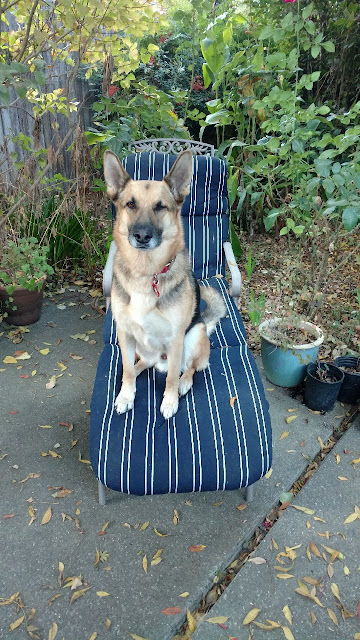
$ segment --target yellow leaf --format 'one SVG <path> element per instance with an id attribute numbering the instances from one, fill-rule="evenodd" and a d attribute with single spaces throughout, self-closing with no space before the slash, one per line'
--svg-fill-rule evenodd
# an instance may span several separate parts
<path id="1" fill-rule="evenodd" d="M 62 370 L 60 371 L 64 371 L 68 368 L 61 362 L 56 363 L 58 364 L 58 367 Z"/>
<path id="2" fill-rule="evenodd" d="M 283 632 L 286 639 L 287 640 L 295 640 L 295 639 L 289 627 L 285 626 L 281 626 Z"/>
<path id="3" fill-rule="evenodd" d="M 344 520 L 344 524 L 347 524 L 352 522 L 356 520 L 358 517 L 356 513 L 357 512 L 355 512 L 351 514 Z"/>
<path id="4" fill-rule="evenodd" d="M 55 640 L 58 630 L 58 626 L 54 621 L 48 633 L 48 640 Z"/>
<path id="5" fill-rule="evenodd" d="M 295 576 L 290 574 L 284 573 L 281 574 L 277 574 L 277 576 L 276 577 L 280 579 L 287 579 L 292 578 Z"/>
<path id="6" fill-rule="evenodd" d="M 340 464 L 340 455 L 339 453 L 335 453 L 337 454 L 333 454 L 335 455 L 336 463 L 336 464 Z"/>
<path id="7" fill-rule="evenodd" d="M 142 560 L 142 566 L 145 573 L 149 572 L 148 571 L 148 562 L 147 557 L 145 554 Z"/>
<path id="8" fill-rule="evenodd" d="M 61 597 L 61 594 L 56 594 L 49 600 L 48 605 L 51 606 L 55 600 Z"/>
<path id="9" fill-rule="evenodd" d="M 175 526 L 176 525 L 179 523 L 179 513 L 177 509 L 174 509 L 173 514 L 173 516 L 172 521 Z"/>
<path id="10" fill-rule="evenodd" d="M 159 557 L 163 552 L 163 549 L 158 549 L 153 556 L 153 559 L 155 559 Z"/>
<path id="11" fill-rule="evenodd" d="M 10 631 L 12 631 L 19 627 L 23 621 L 25 617 L 24 615 L 22 616 L 12 623 L 10 623 L 9 628 Z"/>
<path id="12" fill-rule="evenodd" d="M 153 529 L 156 534 L 157 535 L 161 537 L 166 537 L 170 535 L 171 534 L 165 534 L 161 533 L 155 528 Z"/>
<path id="13" fill-rule="evenodd" d="M 314 520 L 319 521 L 325 523 L 327 522 L 323 519 L 319 517 L 315 516 L 313 516 L 314 518 Z"/>
<path id="14" fill-rule="evenodd" d="M 106 617 L 105 624 L 106 629 L 109 629 L 111 625 L 111 621 L 108 617 L 107 619 Z"/>
<path id="15" fill-rule="evenodd" d="M 353 640 L 360 640 L 360 633 L 355 633 L 354 638 L 353 636 Z"/>
<path id="16" fill-rule="evenodd" d="M 17 359 L 11 356 L 6 356 L 3 360 L 4 363 L 7 364 L 17 364 Z"/>
<path id="17" fill-rule="evenodd" d="M 287 412 L 295 412 L 296 410 L 296 408 L 292 408 L 287 410 L 289 411 Z"/>
<path id="18" fill-rule="evenodd" d="M 49 348 L 47 348 L 39 350 L 40 353 L 45 356 L 48 355 L 49 351 Z"/>
<path id="19" fill-rule="evenodd" d="M 274 546 L 275 550 L 278 550 L 278 545 L 275 540 L 274 538 L 270 539 L 272 540 L 273 548 Z"/>
<path id="20" fill-rule="evenodd" d="M 56 377 L 54 374 L 50 379 L 48 383 L 45 384 L 46 389 L 50 390 L 54 388 L 56 384 Z"/>
<path id="21" fill-rule="evenodd" d="M 337 476 L 339 480 L 344 481 L 348 481 L 348 478 L 343 476 Z"/>
<path id="22" fill-rule="evenodd" d="M 143 523 L 140 528 L 139 531 L 144 531 L 149 525 L 150 524 L 149 521 L 147 521 Z"/>
<path id="23" fill-rule="evenodd" d="M 333 577 L 334 573 L 334 569 L 332 564 L 329 564 L 327 568 L 327 572 L 330 579 Z"/>
<path id="24" fill-rule="evenodd" d="M 293 422 L 298 416 L 296 415 L 291 415 L 293 416 L 288 416 L 285 420 L 287 424 L 289 424 Z"/>
<path id="25" fill-rule="evenodd" d="M 292 615 L 288 605 L 285 605 L 282 610 L 284 616 L 288 622 L 292 625 Z"/>
<path id="26" fill-rule="evenodd" d="M 96 594 L 97 596 L 102 597 L 106 597 L 110 595 L 108 592 L 104 591 L 97 591 Z"/>
<path id="27" fill-rule="evenodd" d="M 195 631 L 197 626 L 197 622 L 188 609 L 186 613 L 187 615 L 188 628 L 190 632 L 191 633 Z"/>
<path id="28" fill-rule="evenodd" d="M 39 428 L 48 429 L 52 428 L 52 426 L 50 425 L 39 425 Z"/>
<path id="29" fill-rule="evenodd" d="M 95 632 L 90 636 L 89 640 L 96 640 L 97 636 L 97 632 Z"/>
<path id="30" fill-rule="evenodd" d="M 45 512 L 41 521 L 41 525 L 45 525 L 46 524 L 51 520 L 52 514 L 51 506 L 49 506 L 47 510 Z"/>
<path id="31" fill-rule="evenodd" d="M 236 507 L 239 511 L 241 511 L 247 508 L 247 504 L 241 504 Z"/>
<path id="32" fill-rule="evenodd" d="M 179 593 L 179 597 L 185 598 L 189 596 L 190 595 L 189 592 L 186 591 L 184 592 L 180 594 Z"/>
<path id="33" fill-rule="evenodd" d="M 151 566 L 154 566 L 159 564 L 162 560 L 161 556 L 151 560 Z"/>
<path id="34" fill-rule="evenodd" d="M 353 459 L 350 464 L 359 464 L 360 462 L 360 457 L 356 459 Z"/>
<path id="35" fill-rule="evenodd" d="M 270 478 L 273 472 L 273 468 L 271 467 L 267 473 L 265 474 L 265 478 L 268 479 Z"/>
<path id="36" fill-rule="evenodd" d="M 228 617 L 222 616 L 215 616 L 217 617 L 213 617 L 206 619 L 206 622 L 213 624 L 224 624 L 228 619 Z M 243 624 L 248 624 L 244 622 L 243 622 Z"/>
<path id="37" fill-rule="evenodd" d="M 336 616 L 334 612 L 334 611 L 329 608 L 327 608 L 327 611 L 328 615 L 332 621 L 333 621 L 336 626 L 338 626 L 338 621 Z"/>
<path id="38" fill-rule="evenodd" d="M 308 515 L 312 515 L 316 512 L 312 509 L 308 509 L 310 508 L 295 505 L 291 504 L 290 506 L 294 508 L 307 514 Z"/>
<path id="39" fill-rule="evenodd" d="M 350 573 L 350 572 L 349 568 L 345 565 L 344 564 L 343 571 L 344 569 L 344 574 L 347 575 L 351 574 Z"/>
<path id="40" fill-rule="evenodd" d="M 339 589 L 336 583 L 331 583 L 331 590 L 334 596 L 341 602 L 340 593 L 339 594 Z"/>
<path id="41" fill-rule="evenodd" d="M 94 566 L 97 566 L 99 564 L 100 560 L 100 552 L 97 548 L 96 551 L 94 563 Z"/>
<path id="42" fill-rule="evenodd" d="M 312 553 L 318 557 L 321 558 L 321 556 L 320 552 L 318 548 L 315 544 L 315 543 L 311 541 L 309 544 L 309 547 Z"/>
<path id="43" fill-rule="evenodd" d="M 281 625 L 278 623 L 272 620 L 268 619 L 265 620 L 273 627 L 271 628 L 280 628 Z"/>
<path id="44" fill-rule="evenodd" d="M 266 630 L 273 630 L 275 627 L 272 625 L 266 625 L 266 624 L 255 621 L 254 620 L 254 624 L 261 629 Z"/>
<path id="45" fill-rule="evenodd" d="M 148 639 L 139 636 L 135 634 L 130 633 L 130 637 L 134 640 L 146 640 Z"/>
<path id="46" fill-rule="evenodd" d="M 288 431 L 284 431 L 280 436 L 280 438 L 281 440 L 287 438 L 289 436 L 290 432 Z"/>
<path id="47" fill-rule="evenodd" d="M 245 625 L 250 624 L 258 615 L 261 610 L 257 608 L 254 608 L 250 610 L 243 620 L 242 624 Z"/>
<path id="48" fill-rule="evenodd" d="M 70 600 L 70 604 L 85 594 L 85 592 L 89 590 L 92 587 L 87 587 L 76 591 L 75 590 Z"/>
<path id="49" fill-rule="evenodd" d="M 314 624 L 315 624 L 317 620 L 316 616 L 314 612 L 312 612 L 310 613 L 311 623 Z"/>

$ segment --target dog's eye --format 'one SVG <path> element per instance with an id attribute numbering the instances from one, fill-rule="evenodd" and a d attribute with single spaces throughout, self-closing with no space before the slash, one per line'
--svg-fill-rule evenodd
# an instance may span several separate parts
<path id="1" fill-rule="evenodd" d="M 135 209 L 136 207 L 135 201 L 133 199 L 131 200 L 126 203 L 126 206 L 130 209 Z"/>
<path id="2" fill-rule="evenodd" d="M 164 206 L 160 200 L 154 207 L 154 210 L 157 212 L 161 211 L 167 208 L 165 205 Z"/>

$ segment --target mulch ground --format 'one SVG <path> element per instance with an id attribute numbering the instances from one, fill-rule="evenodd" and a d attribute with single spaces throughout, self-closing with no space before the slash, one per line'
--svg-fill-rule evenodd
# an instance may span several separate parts
<path id="1" fill-rule="evenodd" d="M 247 332 L 249 346 L 256 351 L 260 349 L 260 340 L 257 327 L 253 326 L 247 314 L 251 305 L 250 295 L 252 290 L 256 301 L 265 293 L 265 306 L 263 312 L 263 320 L 276 316 L 296 316 L 313 322 L 325 332 L 325 339 L 320 351 L 320 358 L 330 360 L 340 355 L 360 353 L 360 253 L 357 249 L 359 242 L 359 236 L 351 236 L 341 242 L 338 249 L 330 251 L 328 267 L 324 275 L 325 285 L 319 292 L 309 314 L 313 289 L 309 280 L 311 268 L 311 255 L 305 250 L 300 252 L 296 245 L 289 245 L 287 237 L 278 238 L 268 235 L 257 235 L 250 240 L 244 233 L 239 239 L 244 254 L 238 261 L 243 281 L 242 293 L 239 306 Z M 248 257 L 250 247 L 253 261 L 256 257 L 256 263 L 249 282 L 245 267 Z"/>

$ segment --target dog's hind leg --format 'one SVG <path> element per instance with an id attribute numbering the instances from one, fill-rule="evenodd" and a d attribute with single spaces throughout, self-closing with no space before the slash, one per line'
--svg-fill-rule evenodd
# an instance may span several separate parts
<path id="1" fill-rule="evenodd" d="M 193 377 L 195 372 L 203 370 L 208 366 L 210 354 L 210 344 L 209 339 L 206 333 L 206 329 L 204 323 L 199 323 L 193 327 L 185 337 L 184 350 L 185 370 L 179 381 L 179 395 L 183 396 L 189 391 L 193 384 Z"/>

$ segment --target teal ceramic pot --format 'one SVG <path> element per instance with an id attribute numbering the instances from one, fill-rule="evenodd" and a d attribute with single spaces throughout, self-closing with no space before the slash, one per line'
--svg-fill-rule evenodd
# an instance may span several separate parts
<path id="1" fill-rule="evenodd" d="M 286 318 L 286 324 L 292 324 L 297 327 L 302 328 L 314 336 L 313 342 L 309 344 L 282 346 L 279 342 L 268 335 L 269 329 L 283 323 L 285 319 L 277 318 L 272 318 L 261 323 L 259 327 L 259 331 L 261 338 L 261 354 L 266 376 L 271 383 L 278 386 L 290 388 L 298 385 L 305 379 L 307 366 L 310 362 L 316 360 L 320 344 L 323 342 L 324 338 L 322 330 L 312 323 L 303 321 L 292 322 Z"/>

